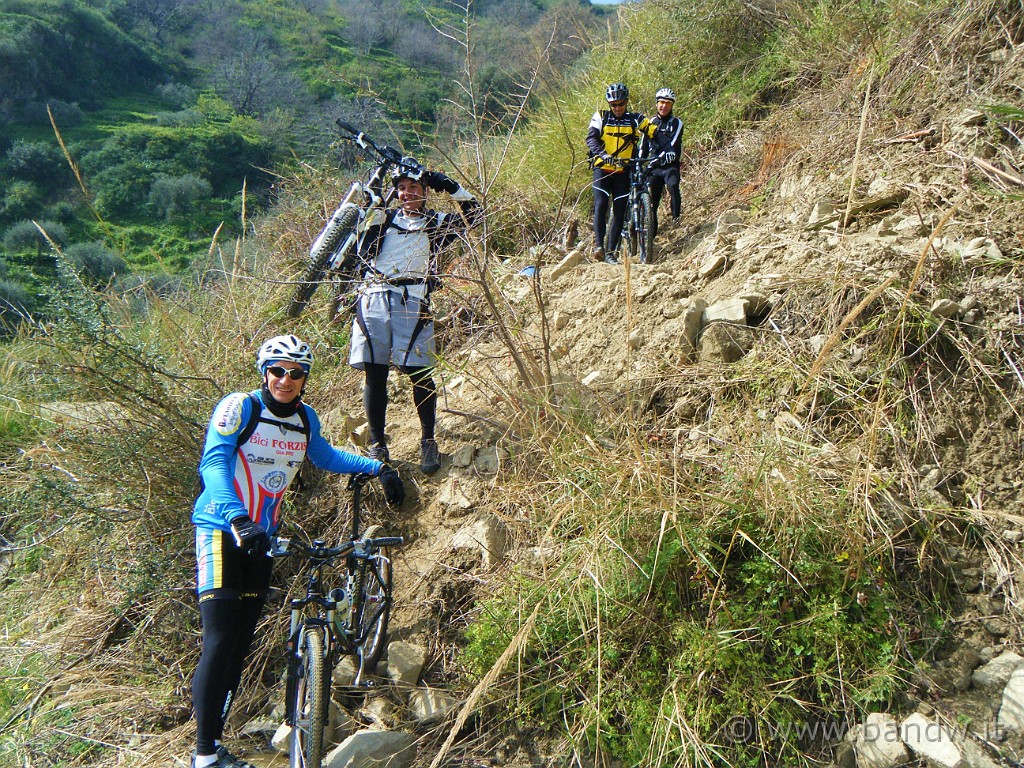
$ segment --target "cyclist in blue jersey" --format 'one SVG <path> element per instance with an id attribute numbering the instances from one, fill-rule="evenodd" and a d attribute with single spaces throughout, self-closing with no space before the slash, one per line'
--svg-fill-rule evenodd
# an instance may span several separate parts
<path id="1" fill-rule="evenodd" d="M 251 764 L 232 755 L 220 741 L 227 715 L 237 691 L 248 651 L 269 587 L 273 560 L 268 556 L 269 538 L 278 530 L 282 499 L 305 457 L 322 469 L 337 473 L 365 473 L 379 478 L 388 503 L 396 507 L 404 501 L 405 489 L 396 469 L 380 462 L 336 449 L 321 435 L 319 419 L 312 408 L 300 401 L 313 363 L 311 348 L 293 335 L 275 336 L 260 347 L 256 362 L 263 379 L 259 391 L 231 393 L 217 404 L 209 424 L 200 469 L 203 488 L 193 507 L 192 521 L 196 529 L 197 589 L 202 628 L 202 651 L 193 680 L 193 701 L 197 730 L 197 745 L 192 757 L 191 768 L 224 767 L 252 768 Z"/>

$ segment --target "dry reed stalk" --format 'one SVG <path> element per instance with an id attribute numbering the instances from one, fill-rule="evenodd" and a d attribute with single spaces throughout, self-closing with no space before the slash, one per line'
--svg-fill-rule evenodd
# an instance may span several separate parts
<path id="1" fill-rule="evenodd" d="M 538 603 L 531 614 L 520 628 L 516 635 L 492 667 L 470 694 L 460 711 L 445 741 L 432 761 L 429 768 L 438 768 L 444 760 L 469 717 L 475 709 L 477 704 L 490 688 L 507 665 L 512 656 L 518 653 L 525 643 L 535 623 L 542 604 Z"/>

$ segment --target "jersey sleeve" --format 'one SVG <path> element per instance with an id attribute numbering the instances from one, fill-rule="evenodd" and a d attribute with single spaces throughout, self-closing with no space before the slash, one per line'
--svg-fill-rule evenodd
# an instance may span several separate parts
<path id="1" fill-rule="evenodd" d="M 251 417 L 252 405 L 247 393 L 231 393 L 219 402 L 214 411 L 208 426 L 205 444 L 199 468 L 205 489 L 201 497 L 204 515 L 227 523 L 236 517 L 249 515 L 234 487 L 234 476 L 239 434 Z"/>
<path id="2" fill-rule="evenodd" d="M 647 136 L 648 139 L 653 139 L 656 132 L 657 132 L 658 126 L 647 118 L 647 117 L 642 114 L 638 116 L 638 121 L 637 125 L 640 132 Z"/>
<path id="3" fill-rule="evenodd" d="M 605 148 L 602 136 L 603 132 L 603 120 L 600 112 L 595 112 L 590 122 L 586 139 L 586 143 L 592 156 L 600 156 L 605 150 Z"/>
<path id="4" fill-rule="evenodd" d="M 329 472 L 350 474 L 363 473 L 373 476 L 377 476 L 384 465 L 380 462 L 375 460 L 335 448 L 321 435 L 321 427 L 318 416 L 309 406 L 304 405 L 309 421 L 310 431 L 307 448 L 307 455 L 312 463 L 316 466 Z"/>

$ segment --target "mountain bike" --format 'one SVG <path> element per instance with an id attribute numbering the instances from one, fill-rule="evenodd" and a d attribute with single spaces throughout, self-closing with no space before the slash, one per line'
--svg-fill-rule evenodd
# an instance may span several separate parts
<path id="1" fill-rule="evenodd" d="M 629 179 L 629 187 L 626 217 L 623 227 L 623 234 L 627 242 L 629 257 L 642 263 L 652 263 L 654 259 L 654 239 L 655 235 L 653 202 L 649 191 L 650 171 L 653 158 L 631 158 L 622 162 L 628 167 Z"/>
<path id="2" fill-rule="evenodd" d="M 352 142 L 372 154 L 378 162 L 371 170 L 366 181 L 355 180 L 327 223 L 311 246 L 308 263 L 289 303 L 286 314 L 291 318 L 298 318 L 305 309 L 317 288 L 328 277 L 335 287 L 330 309 L 330 319 L 334 318 L 341 303 L 346 282 L 352 281 L 358 239 L 368 228 L 383 223 L 386 206 L 394 199 L 395 189 L 386 184 L 391 169 L 397 167 L 414 171 L 422 170 L 418 165 L 410 165 L 395 148 L 377 144 L 365 134 L 339 118 L 335 123 L 343 133 L 342 140 Z"/>
<path id="3" fill-rule="evenodd" d="M 361 493 L 370 475 L 358 474 L 351 477 L 348 487 L 352 494 L 352 523 L 350 539 L 332 548 L 319 539 L 308 545 L 285 538 L 273 539 L 271 551 L 273 557 L 295 556 L 303 559 L 301 578 L 305 580 L 305 595 L 290 601 L 291 617 L 287 645 L 286 722 L 291 728 L 289 739 L 289 768 L 321 768 L 324 729 L 327 722 L 333 669 L 342 655 L 356 657 L 357 669 L 353 687 L 365 686 L 364 677 L 374 670 L 384 648 L 392 601 L 392 572 L 388 549 L 404 544 L 401 536 L 383 536 L 382 526 L 372 525 L 360 534 Z"/>

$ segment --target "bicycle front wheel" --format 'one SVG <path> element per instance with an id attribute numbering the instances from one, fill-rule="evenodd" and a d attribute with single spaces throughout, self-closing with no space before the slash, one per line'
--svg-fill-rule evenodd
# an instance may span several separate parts
<path id="1" fill-rule="evenodd" d="M 638 257 L 641 263 L 654 263 L 654 209 L 650 193 L 644 192 L 639 197 L 637 208 L 637 215 L 633 225 L 636 236 Z"/>
<path id="2" fill-rule="evenodd" d="M 391 607 L 391 581 L 392 573 L 388 549 L 383 547 L 378 550 L 380 558 L 366 561 L 362 581 L 359 604 L 356 617 L 358 630 L 358 653 L 360 676 L 373 672 L 386 646 L 386 636 Z M 367 527 L 363 538 L 376 538 L 384 536 L 385 532 L 381 525 Z"/>
<path id="3" fill-rule="evenodd" d="M 629 257 L 632 260 L 637 260 L 639 245 L 637 235 L 637 228 L 638 208 L 636 203 L 631 200 L 627 214 L 627 220 L 624 225 Z"/>
<path id="4" fill-rule="evenodd" d="M 356 207 L 346 209 L 338 219 L 332 219 L 318 246 L 310 255 L 310 260 L 301 281 L 296 288 L 287 310 L 287 316 L 294 319 L 301 315 L 323 277 L 324 273 L 332 255 L 354 228 L 358 220 L 359 212 Z"/>
<path id="5" fill-rule="evenodd" d="M 323 733 L 328 711 L 329 689 L 327 675 L 325 636 L 323 626 L 306 626 L 303 636 L 301 664 L 291 672 L 299 677 L 288 689 L 294 692 L 294 700 L 289 708 L 293 713 L 292 729 L 289 738 L 289 768 L 321 768 L 323 753 Z"/>

